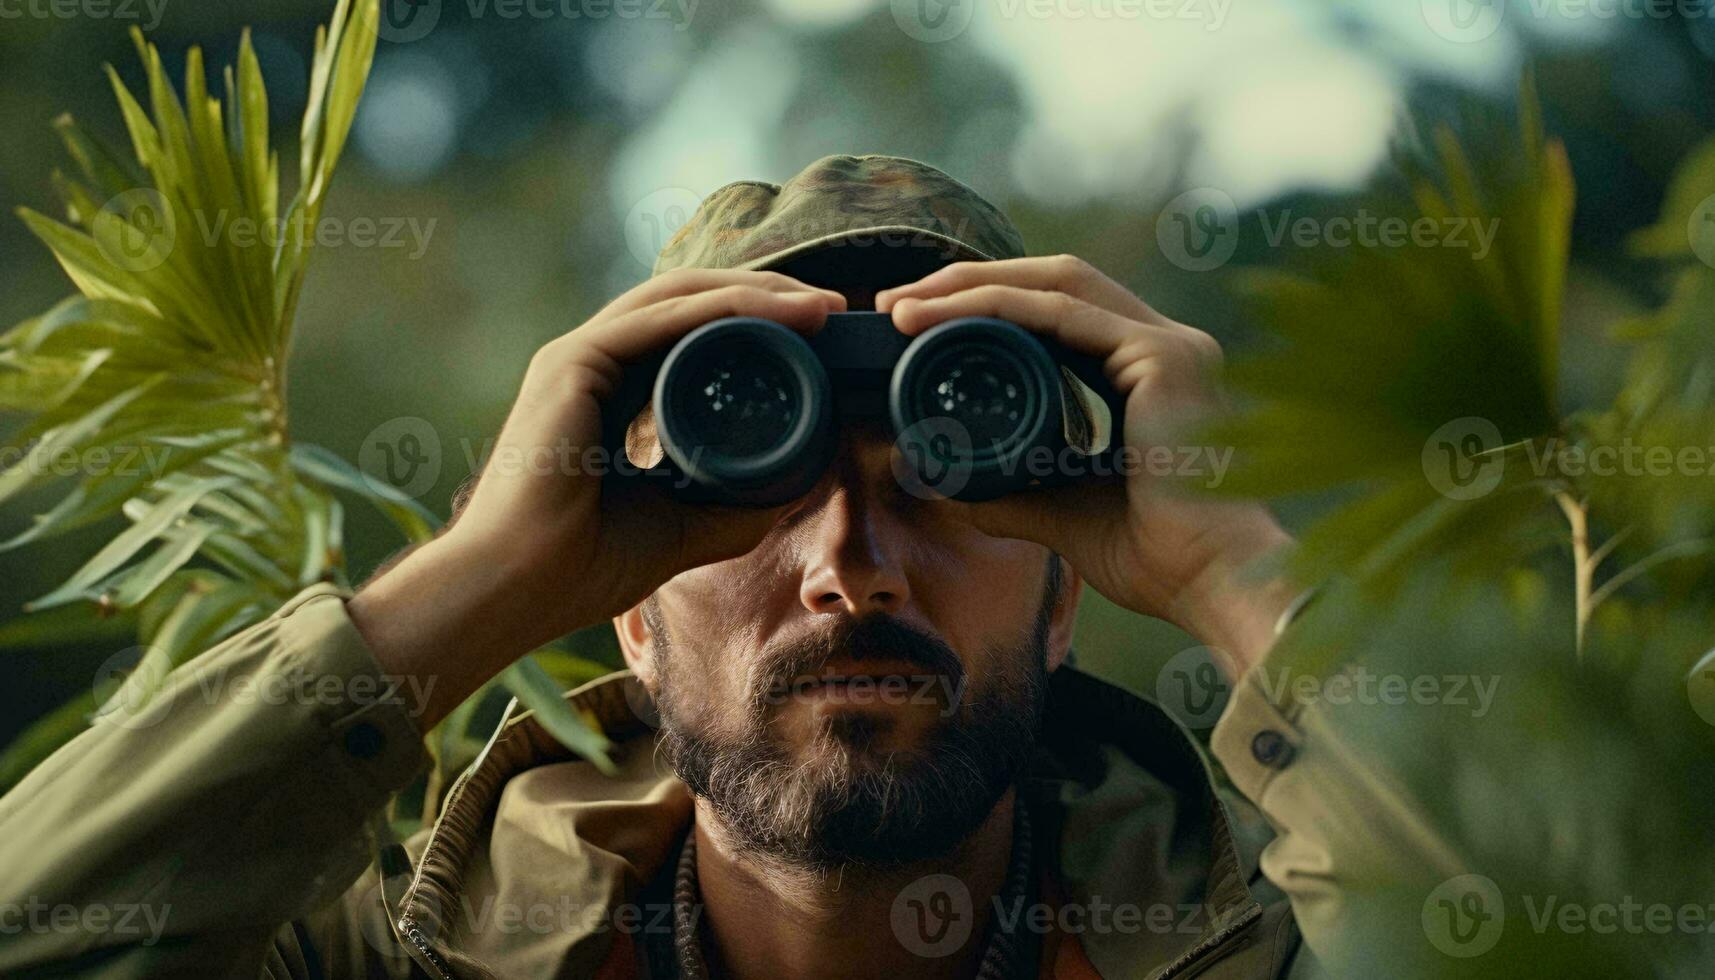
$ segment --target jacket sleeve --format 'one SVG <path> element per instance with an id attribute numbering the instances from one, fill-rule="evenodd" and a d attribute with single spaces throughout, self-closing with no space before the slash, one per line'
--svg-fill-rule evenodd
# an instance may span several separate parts
<path id="1" fill-rule="evenodd" d="M 427 758 L 407 698 L 388 683 L 345 611 L 342 594 L 328 585 L 303 592 L 265 621 L 235 635 L 170 675 L 162 691 L 135 709 L 103 715 L 0 799 L 0 976 L 207 976 L 310 975 L 325 955 L 311 940 L 346 913 L 336 899 L 363 890 L 359 877 L 371 861 L 370 825 L 393 794 L 413 780 Z"/>
<path id="2" fill-rule="evenodd" d="M 1363 975 L 1349 970 L 1374 967 L 1375 950 L 1365 950 L 1381 933 L 1401 941 L 1387 948 L 1391 976 L 1418 976 L 1406 964 L 1421 954 L 1438 966 L 1459 962 L 1440 957 L 1426 943 L 1419 918 L 1426 883 L 1449 876 L 1462 865 L 1458 854 L 1403 783 L 1336 707 L 1317 699 L 1300 702 L 1284 680 L 1287 670 L 1264 659 L 1241 679 L 1211 737 L 1211 749 L 1236 787 L 1262 811 L 1276 834 L 1261 852 L 1261 871 L 1288 895 L 1307 948 L 1338 975 Z"/>

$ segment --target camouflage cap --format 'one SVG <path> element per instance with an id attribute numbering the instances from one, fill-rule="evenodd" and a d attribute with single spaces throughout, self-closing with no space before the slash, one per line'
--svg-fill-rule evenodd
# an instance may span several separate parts
<path id="1" fill-rule="evenodd" d="M 968 187 L 934 167 L 913 160 L 881 155 L 822 157 L 782 185 L 744 180 L 723 186 L 704 199 L 693 216 L 664 247 L 654 265 L 654 275 L 679 268 L 764 269 L 822 247 L 841 244 L 919 246 L 943 250 L 949 261 L 1023 257 L 1023 243 L 1015 227 L 1000 211 Z"/>

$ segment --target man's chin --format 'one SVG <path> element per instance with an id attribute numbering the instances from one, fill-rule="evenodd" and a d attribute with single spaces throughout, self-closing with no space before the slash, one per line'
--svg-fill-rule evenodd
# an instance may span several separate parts
<path id="1" fill-rule="evenodd" d="M 781 709 L 771 726 L 781 739 L 801 748 L 795 754 L 802 758 L 825 755 L 837 750 L 848 753 L 856 760 L 917 757 L 936 737 L 937 729 L 948 722 L 940 712 L 926 706 L 906 706 L 886 704 L 852 704 L 812 699 L 791 704 Z"/>
<path id="2" fill-rule="evenodd" d="M 894 748 L 891 727 L 860 712 L 847 714 L 806 744 L 772 746 L 772 765 L 742 768 L 739 783 L 726 780 L 734 771 L 718 764 L 711 770 L 681 772 L 697 793 L 710 803 L 736 837 L 734 844 L 806 869 L 824 871 L 855 866 L 883 869 L 910 865 L 946 855 L 983 822 L 1011 783 L 1005 778 L 984 786 L 969 779 L 976 769 L 967 762 L 953 765 L 954 779 L 942 768 L 949 761 L 923 740 Z"/>
<path id="3" fill-rule="evenodd" d="M 834 785 L 845 786 L 861 780 L 907 781 L 928 762 L 924 733 L 904 729 L 893 720 L 860 713 L 843 713 L 836 718 L 822 721 L 812 737 L 797 745 L 783 749 L 783 753 L 795 761 L 800 771 L 818 773 L 823 781 Z"/>
<path id="4" fill-rule="evenodd" d="M 904 866 L 947 855 L 985 820 L 1012 783 L 1003 777 L 986 784 L 948 776 L 946 746 L 933 738 L 901 738 L 896 728 L 856 713 L 843 716 L 820 740 L 797 751 L 792 782 L 777 787 L 782 799 L 794 799 L 807 820 L 794 826 L 790 839 L 777 841 L 779 851 L 805 866 L 827 868 L 856 865 L 879 868 Z M 955 764 L 952 769 L 964 778 L 975 770 L 969 764 Z"/>
<path id="5" fill-rule="evenodd" d="M 1004 794 L 1005 786 L 994 793 L 952 800 L 921 792 L 923 785 L 902 769 L 901 760 L 866 752 L 845 758 L 843 768 L 826 772 L 818 787 L 823 799 L 813 807 L 817 819 L 795 840 L 782 849 L 803 866 L 825 869 L 854 866 L 882 869 L 912 865 L 947 855 L 982 824 Z"/>

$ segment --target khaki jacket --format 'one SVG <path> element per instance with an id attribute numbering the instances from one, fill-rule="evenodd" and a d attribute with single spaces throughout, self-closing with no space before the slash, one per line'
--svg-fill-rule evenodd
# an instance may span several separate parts
<path id="1" fill-rule="evenodd" d="M 0 976 L 535 977 L 649 977 L 650 956 L 671 933 L 660 885 L 690 825 L 691 798 L 656 756 L 656 739 L 631 676 L 617 673 L 566 695 L 613 738 L 618 776 L 606 777 L 559 746 L 528 713 L 510 711 L 477 761 L 452 788 L 435 826 L 401 845 L 387 843 L 383 815 L 390 797 L 413 780 L 427 762 L 418 728 L 399 699 L 376 696 L 387 687 L 335 589 L 319 585 L 175 673 L 164 692 L 136 711 L 100 719 L 0 801 Z M 1339 783 L 1335 753 L 1324 754 L 1250 682 L 1240 686 L 1213 739 L 1226 776 L 1268 812 L 1277 837 L 1191 736 L 1158 706 L 1068 667 L 1054 674 L 1043 738 L 1020 790 L 1029 801 L 1054 924 L 1040 931 L 1043 976 L 1268 978 L 1309 970 L 1298 932 L 1333 927 L 1343 914 L 1329 841 L 1339 825 L 1318 826 L 1317 784 Z"/>

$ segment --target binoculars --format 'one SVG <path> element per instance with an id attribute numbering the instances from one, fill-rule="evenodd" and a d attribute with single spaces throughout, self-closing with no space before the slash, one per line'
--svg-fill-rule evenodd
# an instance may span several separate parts
<path id="1" fill-rule="evenodd" d="M 661 480 L 684 500 L 771 507 L 798 498 L 816 484 L 836 454 L 841 426 L 885 422 L 895 440 L 894 473 L 907 490 L 919 496 L 975 501 L 1075 479 L 1097 470 L 1089 462 L 1124 445 L 1118 430 L 1124 409 L 1099 362 L 1000 319 L 967 316 L 937 325 L 913 339 L 899 332 L 886 312 L 831 313 L 823 330 L 808 338 L 765 318 L 727 317 L 701 326 L 664 351 L 631 366 L 604 410 L 604 443 L 617 463 L 626 453 L 628 430 L 649 407 L 661 458 L 649 463 L 628 460 L 612 472 L 628 479 Z"/>

